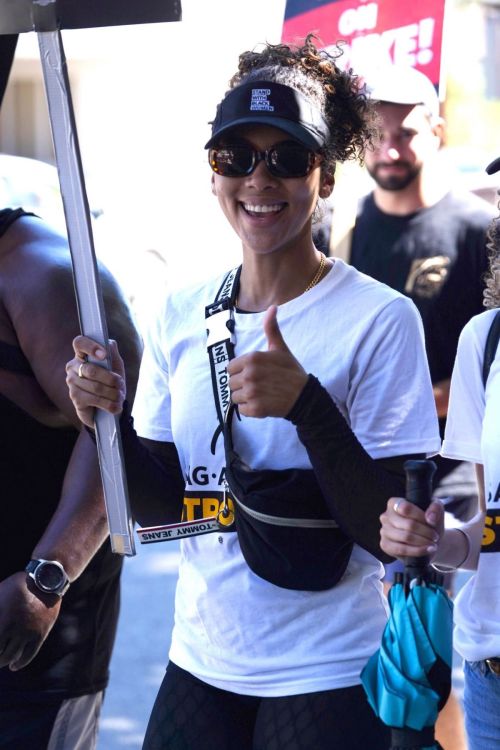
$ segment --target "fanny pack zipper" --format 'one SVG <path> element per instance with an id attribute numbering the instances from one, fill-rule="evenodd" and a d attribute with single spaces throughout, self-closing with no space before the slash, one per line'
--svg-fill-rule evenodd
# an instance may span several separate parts
<path id="1" fill-rule="evenodd" d="M 337 523 L 332 519 L 317 519 L 291 518 L 279 517 L 270 515 L 251 509 L 239 500 L 231 490 L 231 496 L 240 508 L 251 517 L 256 520 L 275 526 L 307 528 L 339 528 Z"/>

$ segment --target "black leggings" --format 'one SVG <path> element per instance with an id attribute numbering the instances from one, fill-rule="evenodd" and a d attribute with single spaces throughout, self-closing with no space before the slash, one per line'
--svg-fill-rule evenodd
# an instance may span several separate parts
<path id="1" fill-rule="evenodd" d="M 210 686 L 170 662 L 151 714 L 142 750 L 369 750 L 387 750 L 390 745 L 390 732 L 375 716 L 367 702 L 362 686 L 276 698 L 263 698 L 239 695 Z"/>

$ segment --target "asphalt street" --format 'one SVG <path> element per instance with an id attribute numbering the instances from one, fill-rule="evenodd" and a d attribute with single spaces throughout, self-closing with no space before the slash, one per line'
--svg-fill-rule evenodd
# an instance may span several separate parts
<path id="1" fill-rule="evenodd" d="M 116 643 L 110 668 L 111 678 L 105 697 L 101 718 L 98 750 L 140 750 L 150 712 L 166 666 L 173 619 L 173 607 L 179 552 L 179 542 L 170 542 L 147 545 L 137 545 L 137 555 L 125 559 L 122 577 L 122 603 Z"/>

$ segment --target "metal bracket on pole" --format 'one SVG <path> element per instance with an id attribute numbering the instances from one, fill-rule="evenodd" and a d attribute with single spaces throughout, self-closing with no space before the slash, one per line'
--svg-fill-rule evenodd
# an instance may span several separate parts
<path id="1" fill-rule="evenodd" d="M 108 335 L 102 293 L 94 247 L 90 217 L 66 63 L 60 29 L 174 21 L 180 20 L 181 14 L 180 0 L 141 0 L 137 2 L 125 2 L 121 0 L 94 0 L 84 3 L 79 0 L 0 0 L 0 35 L 13 35 L 29 31 L 37 32 L 55 152 L 72 260 L 76 295 L 82 333 L 98 341 L 108 352 L 108 356 L 104 366 L 109 367 Z M 106 412 L 97 409 L 95 418 L 98 453 L 113 552 L 124 555 L 135 555 L 132 518 L 129 504 L 118 420 Z"/>

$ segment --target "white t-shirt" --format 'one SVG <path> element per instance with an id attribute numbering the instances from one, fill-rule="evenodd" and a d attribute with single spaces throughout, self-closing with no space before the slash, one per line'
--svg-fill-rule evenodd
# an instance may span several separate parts
<path id="1" fill-rule="evenodd" d="M 468 661 L 476 661 L 495 656 L 500 656 L 500 346 L 497 352 L 485 389 L 482 382 L 482 371 L 485 343 L 496 310 L 489 310 L 471 319 L 461 334 L 452 378 L 448 416 L 442 454 L 448 457 L 484 465 L 487 513 L 477 573 L 465 584 L 457 596 L 454 609 L 455 629 L 454 640 L 457 651 Z"/>
<path id="2" fill-rule="evenodd" d="M 382 564 L 356 544 L 342 581 L 331 590 L 316 592 L 294 591 L 278 587 L 254 575 L 242 557 L 236 532 L 183 539 L 170 659 L 209 684 L 243 694 L 274 697 L 358 685 L 361 668 L 378 647 L 387 614 L 381 583 Z M 424 351 L 420 319 L 411 301 L 338 260 L 318 286 L 278 308 L 279 327 L 290 349 L 307 371 L 315 374 L 330 393 L 366 450 L 374 457 L 437 452 L 440 445 L 432 391 Z M 197 518 L 214 511 L 221 496 L 224 459 L 222 440 L 218 439 L 214 456 L 209 449 L 217 422 L 206 344 L 204 306 L 214 301 L 222 277 L 205 286 L 178 292 L 169 297 L 146 344 L 134 412 L 137 433 L 149 439 L 175 442 L 186 478 L 185 518 Z M 243 459 L 254 468 L 311 468 L 305 449 L 298 440 L 295 427 L 285 419 L 243 419 L 233 421 L 235 444 Z M 236 313 L 236 355 L 267 348 L 262 326 L 264 313 Z"/>

